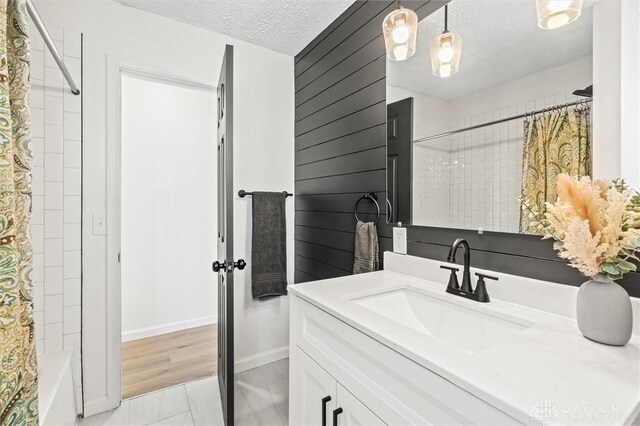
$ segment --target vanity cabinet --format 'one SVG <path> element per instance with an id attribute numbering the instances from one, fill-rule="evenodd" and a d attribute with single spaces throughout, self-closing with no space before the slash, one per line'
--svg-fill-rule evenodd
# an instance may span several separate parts
<path id="1" fill-rule="evenodd" d="M 292 375 L 292 391 L 297 395 L 295 404 L 291 405 L 291 424 L 295 424 L 315 426 L 342 425 L 381 425 L 385 424 L 377 416 L 341 385 L 326 371 L 300 349 L 296 347 L 296 357 L 295 370 Z"/>
<path id="2" fill-rule="evenodd" d="M 378 424 L 402 425 L 411 424 L 523 424 L 517 420 L 430 370 L 406 357 L 292 292 L 290 324 L 290 425 L 323 425 L 323 398 L 330 397 L 325 406 L 325 424 L 333 426 L 333 411 L 342 408 L 337 417 L 337 425 Z"/>

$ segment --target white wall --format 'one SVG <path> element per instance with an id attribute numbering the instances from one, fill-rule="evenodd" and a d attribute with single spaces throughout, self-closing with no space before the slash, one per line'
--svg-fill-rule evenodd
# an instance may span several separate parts
<path id="1" fill-rule="evenodd" d="M 73 371 L 76 388 L 77 403 L 81 394 L 81 333 L 81 173 L 82 169 L 81 140 L 81 96 L 73 96 L 69 90 L 63 90 L 63 76 L 46 48 L 40 35 L 35 31 L 31 31 L 31 118 L 33 161 L 33 194 L 32 217 L 34 312 L 36 346 L 38 355 L 72 349 L 74 353 Z M 49 31 L 71 74 L 77 84 L 81 85 L 81 33 L 49 25 Z"/>
<path id="2" fill-rule="evenodd" d="M 640 149 L 639 145 L 640 135 L 640 76 L 640 18 L 637 3 L 627 0 L 616 1 L 602 0 L 594 5 L 594 31 L 593 38 L 594 60 L 594 124 L 593 128 L 594 140 L 598 142 L 594 147 L 594 177 L 611 179 L 621 177 L 634 187 L 640 188 Z"/>
<path id="3" fill-rule="evenodd" d="M 121 231 L 122 273 L 121 277 L 122 319 L 122 340 L 128 341 L 217 322 L 217 292 L 210 265 L 212 259 L 217 259 L 217 221 L 216 92 L 196 89 L 124 75 L 122 79 L 122 205 Z"/>
<path id="4" fill-rule="evenodd" d="M 293 190 L 294 176 L 294 99 L 293 58 L 239 40 L 123 6 L 113 1 L 73 1 L 37 0 L 36 5 L 47 25 L 66 26 L 84 33 L 84 144 L 85 175 L 84 180 L 83 220 L 90 225 L 93 214 L 106 212 L 107 170 L 107 97 L 107 70 L 110 59 L 121 58 L 133 63 L 160 68 L 171 74 L 216 86 L 225 43 L 233 44 L 235 48 L 234 175 L 236 189 L 256 190 L 260 189 Z M 84 282 L 83 337 L 85 414 L 91 414 L 116 406 L 119 402 L 107 371 L 109 330 L 107 322 L 108 295 L 113 283 L 107 283 L 107 241 L 105 235 L 93 235 L 88 228 L 83 236 L 84 248 L 83 266 Z M 250 271 L 248 267 L 244 272 L 236 272 L 236 360 L 261 359 L 260 354 L 286 356 L 284 349 L 288 344 L 288 302 L 285 297 L 258 304 L 250 299 Z M 235 250 L 237 258 L 250 259 L 249 228 L 249 200 L 237 198 L 235 204 Z M 287 202 L 288 211 L 289 277 L 293 280 L 293 202 L 290 198 Z"/>

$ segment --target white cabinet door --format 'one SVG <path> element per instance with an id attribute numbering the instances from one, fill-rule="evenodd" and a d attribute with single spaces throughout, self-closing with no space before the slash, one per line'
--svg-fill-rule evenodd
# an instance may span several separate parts
<path id="1" fill-rule="evenodd" d="M 336 405 L 336 380 L 299 348 L 296 346 L 296 354 L 292 372 L 291 402 L 291 417 L 289 421 L 291 425 L 320 426 L 331 425 L 331 417 Z"/>
<path id="2" fill-rule="evenodd" d="M 338 408 L 337 423 L 340 426 L 363 425 L 369 426 L 382 425 L 386 424 L 379 418 L 368 408 L 363 404 L 353 395 L 338 383 L 337 386 L 337 404 Z"/>

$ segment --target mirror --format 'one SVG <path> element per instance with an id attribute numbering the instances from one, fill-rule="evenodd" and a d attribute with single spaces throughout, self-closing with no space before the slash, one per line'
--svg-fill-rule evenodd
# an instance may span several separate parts
<path id="1" fill-rule="evenodd" d="M 387 215 L 389 222 L 425 226 L 515 233 L 527 230 L 526 218 L 521 219 L 520 196 L 526 197 L 543 204 L 554 196 L 554 176 L 563 172 L 579 175 L 591 175 L 592 165 L 591 132 L 592 39 L 593 3 L 585 0 L 580 18 L 561 28 L 546 31 L 538 27 L 535 2 L 453 0 L 448 5 L 448 30 L 462 37 L 461 57 L 458 72 L 446 78 L 434 77 L 429 44 L 444 31 L 444 7 L 419 22 L 415 56 L 403 61 L 387 61 Z"/>

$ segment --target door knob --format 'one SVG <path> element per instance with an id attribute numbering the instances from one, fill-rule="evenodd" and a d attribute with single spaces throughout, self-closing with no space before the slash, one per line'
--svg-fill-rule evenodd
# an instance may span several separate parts
<path id="1" fill-rule="evenodd" d="M 245 260 L 241 259 L 236 262 L 229 262 L 225 261 L 223 262 L 215 261 L 212 266 L 213 271 L 216 272 L 223 271 L 231 273 L 235 269 L 243 270 L 247 265 Z"/>
<path id="2" fill-rule="evenodd" d="M 212 268 L 214 272 L 218 272 L 221 270 L 226 270 L 226 264 L 225 262 L 221 263 L 219 261 L 216 261 L 212 264 Z"/>

